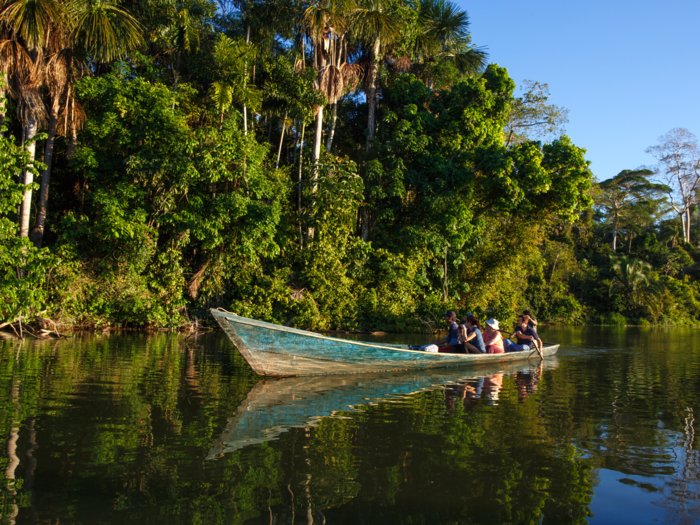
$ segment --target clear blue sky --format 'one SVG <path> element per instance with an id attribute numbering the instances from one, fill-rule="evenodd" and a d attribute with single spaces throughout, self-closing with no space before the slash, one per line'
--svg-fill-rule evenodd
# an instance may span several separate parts
<path id="1" fill-rule="evenodd" d="M 475 46 L 488 46 L 489 60 L 506 68 L 519 87 L 524 78 L 550 84 L 551 102 L 570 109 L 567 133 L 576 145 L 587 149 L 592 171 L 598 180 L 608 179 L 622 170 L 653 164 L 654 159 L 643 151 L 649 146 L 656 144 L 658 137 L 675 127 L 686 128 L 700 137 L 700 38 L 698 28 L 700 20 L 700 0 L 639 1 L 617 0 L 578 2 L 539 0 L 524 1 L 506 0 L 455 0 L 470 16 L 472 39 Z"/>

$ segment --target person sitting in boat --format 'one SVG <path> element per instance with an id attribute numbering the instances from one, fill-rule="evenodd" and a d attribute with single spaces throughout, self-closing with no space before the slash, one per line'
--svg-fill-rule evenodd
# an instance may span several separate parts
<path id="1" fill-rule="evenodd" d="M 514 331 L 505 342 L 505 352 L 513 352 L 530 350 L 535 348 L 536 342 L 539 338 L 536 331 L 532 328 L 528 326 L 526 318 L 521 315 L 518 319 L 516 327 Z M 513 338 L 515 338 L 517 342 L 512 342 Z"/>
<path id="2" fill-rule="evenodd" d="M 538 324 L 537 320 L 533 318 L 531 312 L 528 310 L 524 310 L 522 315 L 524 319 L 527 323 L 529 328 L 533 329 L 536 333 L 537 329 L 537 324 Z M 534 341 L 537 346 L 541 354 L 542 348 L 542 342 L 540 338 L 538 338 Z"/>
<path id="3" fill-rule="evenodd" d="M 468 353 L 479 354 L 486 353 L 486 350 L 481 330 L 480 321 L 475 316 L 468 314 L 465 318 L 465 325 L 467 329 L 467 335 L 463 345 L 464 350 Z"/>
<path id="4" fill-rule="evenodd" d="M 522 314 L 523 316 L 527 316 L 528 318 L 528 326 L 532 328 L 537 329 L 538 321 L 533 317 L 532 313 L 528 310 L 524 310 Z"/>
<path id="5" fill-rule="evenodd" d="M 503 338 L 499 330 L 499 322 L 493 318 L 486 321 L 485 324 L 486 329 L 483 335 L 483 340 L 486 349 L 486 353 L 495 354 L 504 353 L 504 349 Z"/>
<path id="6" fill-rule="evenodd" d="M 431 344 L 438 346 L 438 352 L 443 353 L 450 353 L 454 352 L 454 347 L 459 345 L 459 330 L 456 322 L 457 314 L 453 311 L 447 311 L 444 317 L 445 321 L 449 326 L 447 337 L 442 341 Z"/>
<path id="7" fill-rule="evenodd" d="M 459 337 L 458 340 L 458 344 L 453 346 L 453 352 L 462 354 L 469 353 L 465 345 L 469 334 L 468 333 L 467 328 L 463 323 L 458 326 L 458 333 Z"/>

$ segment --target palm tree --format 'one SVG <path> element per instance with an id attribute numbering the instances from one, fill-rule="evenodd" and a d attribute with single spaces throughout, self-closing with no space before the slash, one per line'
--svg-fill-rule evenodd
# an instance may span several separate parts
<path id="1" fill-rule="evenodd" d="M 276 162 L 276 170 L 279 166 L 284 136 L 289 119 L 308 121 L 313 117 L 312 108 L 325 102 L 324 96 L 314 89 L 315 75 L 313 70 L 299 67 L 295 68 L 295 64 L 300 64 L 302 59 L 292 60 L 293 57 L 279 56 L 267 66 L 269 78 L 265 85 L 265 91 L 269 101 L 268 109 L 270 106 L 273 112 L 283 116 L 282 121 L 282 128 Z"/>
<path id="2" fill-rule="evenodd" d="M 136 48 L 142 43 L 143 27 L 137 20 L 126 11 L 121 8 L 115 0 L 72 0 L 71 4 L 72 18 L 70 26 L 71 30 L 71 35 L 77 47 L 85 51 L 89 57 L 99 62 L 107 63 L 124 56 L 131 50 Z"/>
<path id="3" fill-rule="evenodd" d="M 368 105 L 368 131 L 366 145 L 366 151 L 370 151 L 376 128 L 377 92 L 379 73 L 379 64 L 383 55 L 382 49 L 392 42 L 400 33 L 399 27 L 389 9 L 391 4 L 386 0 L 361 0 L 353 16 L 353 28 L 359 40 L 370 49 L 370 62 L 367 83 L 365 89 Z M 367 241 L 369 237 L 370 212 L 367 205 L 362 205 L 359 211 L 361 226 L 361 235 L 363 240 Z"/>
<path id="4" fill-rule="evenodd" d="M 27 150 L 33 160 L 35 153 L 35 136 L 39 126 L 48 119 L 49 126 L 44 158 L 46 168 L 42 176 L 39 211 L 32 237 L 37 246 L 41 245 L 45 221 L 54 144 L 60 108 L 63 101 L 65 118 L 64 133 L 71 127 L 75 140 L 75 130 L 82 113 L 71 92 L 71 86 L 75 79 L 75 71 L 80 69 L 79 54 L 83 59 L 109 63 L 140 44 L 142 27 L 131 15 L 122 9 L 112 0 L 17 0 L 6 2 L 0 15 L 4 37 L 0 44 L 4 72 L 14 71 L 17 97 L 24 127 L 24 138 Z M 28 237 L 31 206 L 33 175 L 26 171 L 23 182 L 26 186 L 20 220 L 20 236 Z M 24 52 L 32 61 L 28 75 L 17 64 L 21 61 L 18 47 L 24 47 Z M 51 103 L 48 118 L 39 90 L 44 85 L 48 87 Z"/>
<path id="5" fill-rule="evenodd" d="M 16 95 L 20 85 L 24 83 L 19 79 L 24 79 L 29 76 L 33 68 L 33 62 L 24 46 L 16 40 L 10 37 L 11 33 L 4 23 L 0 28 L 2 34 L 0 37 L 0 100 L 3 100 L 3 105 L 0 109 L 0 128 L 5 124 L 6 108 L 4 102 L 9 89 L 10 94 Z"/>
<path id="6" fill-rule="evenodd" d="M 362 65 L 357 63 L 349 63 L 345 61 L 339 68 L 342 74 L 343 88 L 343 96 L 356 91 L 359 89 L 365 74 L 365 71 Z M 331 126 L 328 135 L 326 146 L 326 151 L 330 153 L 332 146 L 336 127 L 337 117 L 337 108 L 338 98 L 332 102 L 332 111 Z M 346 59 L 347 61 L 347 48 L 346 50 Z"/>
<path id="7" fill-rule="evenodd" d="M 313 48 L 313 66 L 317 72 L 316 89 L 324 94 L 328 103 L 335 104 L 346 88 L 343 70 L 348 68 L 347 61 L 347 40 L 346 36 L 349 25 L 349 17 L 355 10 L 355 2 L 343 0 L 322 0 L 316 4 L 310 6 L 306 9 L 303 19 L 305 24 L 308 29 Z M 314 165 L 318 164 L 321 153 L 323 123 L 324 103 L 316 107 L 316 121 L 314 145 L 312 156 Z"/>
<path id="8" fill-rule="evenodd" d="M 173 92 L 177 92 L 178 83 L 180 74 L 181 58 L 183 53 L 190 52 L 199 48 L 199 31 L 194 25 L 188 9 L 182 6 L 173 16 L 173 24 L 168 32 L 170 43 L 173 47 L 173 51 L 176 56 L 175 62 L 172 65 L 172 72 L 174 81 L 173 88 Z M 172 109 L 174 109 L 175 101 L 173 101 Z"/>
<path id="9" fill-rule="evenodd" d="M 367 152 L 371 147 L 371 143 L 374 137 L 376 124 L 376 100 L 379 71 L 379 63 L 382 57 L 381 48 L 392 42 L 400 33 L 399 27 L 389 9 L 390 5 L 387 0 L 362 0 L 359 4 L 357 9 L 353 15 L 353 25 L 360 40 L 369 46 L 371 50 L 367 97 L 369 109 L 368 114 L 368 123 Z"/>
<path id="10" fill-rule="evenodd" d="M 623 256 L 610 256 L 610 270 L 612 277 L 609 292 L 611 296 L 616 293 L 621 293 L 630 304 L 637 308 L 646 305 L 654 312 L 656 303 L 661 297 L 664 289 L 662 283 L 651 281 L 649 277 L 652 267 L 649 263 Z"/>
<path id="11" fill-rule="evenodd" d="M 46 119 L 46 112 L 39 90 L 41 83 L 41 66 L 43 46 L 49 36 L 53 25 L 64 26 L 67 19 L 67 11 L 63 5 L 54 0 L 17 0 L 4 3 L 0 16 L 7 38 L 2 44 L 8 48 L 23 45 L 31 63 L 27 72 L 15 69 L 16 76 L 11 83 L 16 86 L 15 95 L 18 101 L 18 107 L 23 125 L 23 142 L 30 157 L 30 162 L 34 162 L 36 146 L 35 137 L 39 127 Z M 33 173 L 30 169 L 24 173 L 22 182 L 25 188 L 20 214 L 20 237 L 29 236 L 29 228 L 31 209 Z M 8 68 L 3 63 L 3 70 L 7 73 Z M 12 45 L 6 40 L 14 40 Z"/>
<path id="12" fill-rule="evenodd" d="M 216 80 L 212 85 L 213 97 L 219 113 L 219 125 L 222 126 L 225 112 L 235 99 L 242 103 L 246 107 L 258 108 L 262 98 L 260 92 L 248 84 L 247 77 L 247 62 L 255 58 L 256 50 L 252 44 L 238 40 L 234 40 L 220 33 L 214 48 L 213 58 L 214 62 L 213 67 Z"/>
<path id="13" fill-rule="evenodd" d="M 38 249 L 42 245 L 47 213 L 48 198 L 55 139 L 62 99 L 68 95 L 66 104 L 65 119 L 69 114 L 68 108 L 73 98 L 69 92 L 73 70 L 73 63 L 74 59 L 72 49 L 65 47 L 65 33 L 54 31 L 48 40 L 45 51 L 48 57 L 43 64 L 43 83 L 48 89 L 50 101 L 47 136 L 44 153 L 44 167 L 39 194 L 39 207 L 35 224 L 30 233 L 30 238 Z"/>
<path id="14" fill-rule="evenodd" d="M 435 59 L 452 60 L 459 71 L 468 75 L 473 75 L 482 71 L 486 64 L 487 54 L 484 50 L 470 46 L 469 25 L 468 13 L 448 0 L 423 0 L 420 4 L 417 22 L 417 35 L 413 50 L 415 62 L 426 64 Z"/>

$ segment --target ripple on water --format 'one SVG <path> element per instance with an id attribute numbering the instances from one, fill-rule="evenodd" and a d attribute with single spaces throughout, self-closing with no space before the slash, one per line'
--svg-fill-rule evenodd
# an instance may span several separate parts
<path id="1" fill-rule="evenodd" d="M 312 519 L 317 523 L 585 523 L 637 523 L 658 519 L 674 522 L 698 520 L 700 461 L 695 435 L 700 399 L 700 330 L 659 330 L 632 328 L 541 328 L 544 339 L 563 343 L 558 357 L 541 367 L 527 365 L 517 370 L 464 371 L 446 381 L 422 384 L 419 375 L 407 381 L 401 373 L 357 391 L 319 378 L 287 389 L 282 381 L 267 381 L 255 375 L 222 334 L 212 334 L 194 341 L 171 335 L 82 336 L 59 342 L 31 344 L 0 343 L 0 420 L 5 438 L 0 464 L 5 483 L 0 521 L 12 517 L 16 522 L 149 523 L 288 523 Z"/>

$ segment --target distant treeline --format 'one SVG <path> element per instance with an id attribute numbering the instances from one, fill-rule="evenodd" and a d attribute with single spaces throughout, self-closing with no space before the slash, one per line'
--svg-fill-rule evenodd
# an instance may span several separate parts
<path id="1" fill-rule="evenodd" d="M 611 181 L 596 185 L 584 151 L 563 134 L 567 110 L 548 103 L 548 85 L 524 80 L 518 97 L 506 69 L 490 63 L 484 50 L 471 43 L 467 13 L 444 0 L 256 1 L 103 0 L 99 3 L 35 0 L 30 10 L 5 2 L 0 19 L 2 88 L 0 162 L 0 327 L 39 315 L 72 326 L 183 326 L 217 305 L 246 316 L 313 329 L 421 330 L 447 308 L 511 320 L 518 309 L 530 308 L 542 322 L 693 323 L 700 317 L 696 271 L 700 253 L 692 244 L 696 188 L 676 203 L 673 180 L 664 185 L 645 170 L 625 171 Z M 662 161 L 666 142 L 655 152 Z M 688 163 L 682 177 L 693 177 Z"/>

